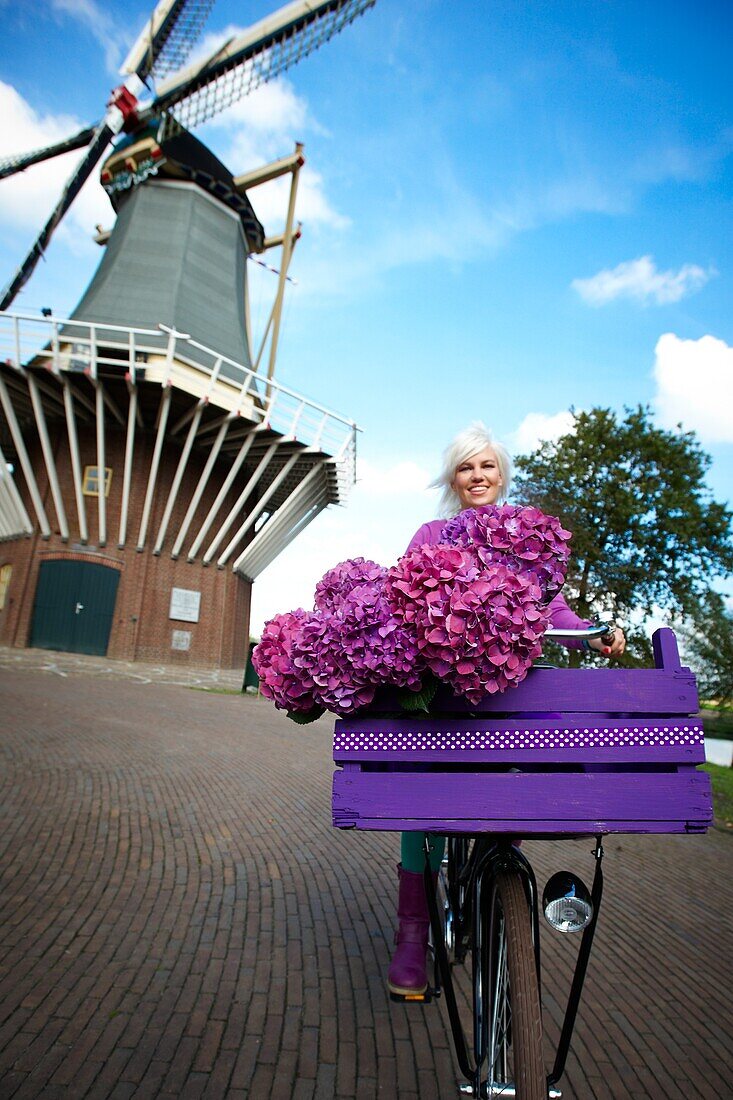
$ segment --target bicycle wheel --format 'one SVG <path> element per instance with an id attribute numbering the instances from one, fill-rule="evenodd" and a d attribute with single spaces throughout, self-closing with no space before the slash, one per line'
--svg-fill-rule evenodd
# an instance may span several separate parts
<path id="1" fill-rule="evenodd" d="M 513 1084 L 517 1100 L 547 1100 L 547 1087 L 542 1054 L 542 1022 L 537 970 L 532 936 L 529 906 L 520 876 L 511 870 L 498 873 L 492 883 L 490 902 L 483 912 L 484 937 L 474 963 L 483 969 L 479 988 L 483 1005 L 475 1006 L 477 1026 L 482 1034 L 486 1053 L 488 1078 L 482 1090 L 484 1096 L 501 1096 L 503 1085 Z"/>

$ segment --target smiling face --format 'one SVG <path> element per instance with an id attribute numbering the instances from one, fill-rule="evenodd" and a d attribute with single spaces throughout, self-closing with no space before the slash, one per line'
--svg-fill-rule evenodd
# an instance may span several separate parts
<path id="1" fill-rule="evenodd" d="M 495 503 L 501 493 L 502 481 L 500 470 L 494 451 L 490 446 L 465 459 L 457 468 L 451 487 L 459 498 L 461 509 L 472 508 Z"/>

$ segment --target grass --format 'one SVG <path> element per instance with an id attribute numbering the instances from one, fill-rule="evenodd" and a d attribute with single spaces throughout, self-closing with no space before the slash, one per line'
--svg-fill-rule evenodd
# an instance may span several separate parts
<path id="1" fill-rule="evenodd" d="M 705 735 L 709 737 L 725 739 L 733 739 L 733 711 L 729 708 L 712 708 L 702 703 L 700 712 L 702 716 Z"/>
<path id="2" fill-rule="evenodd" d="M 241 689 L 222 686 L 208 685 L 189 685 L 190 689 L 196 691 L 200 691 L 213 694 L 232 695 L 239 695 L 243 694 Z"/>
<path id="3" fill-rule="evenodd" d="M 733 740 L 733 715 L 727 714 L 717 714 L 703 711 L 702 714 L 705 736 L 713 738 Z"/>
<path id="4" fill-rule="evenodd" d="M 715 825 L 724 830 L 733 832 L 733 768 L 728 768 L 712 764 L 704 764 L 701 768 L 711 776 L 713 795 L 713 802 Z"/>

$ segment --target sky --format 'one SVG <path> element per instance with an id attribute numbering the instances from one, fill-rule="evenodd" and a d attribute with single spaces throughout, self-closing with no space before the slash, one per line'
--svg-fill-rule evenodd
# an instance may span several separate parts
<path id="1" fill-rule="evenodd" d="M 279 380 L 359 424 L 358 481 L 347 504 L 323 512 L 254 583 L 252 629 L 280 610 L 312 605 L 314 584 L 329 566 L 357 553 L 391 565 L 419 525 L 436 514 L 436 493 L 425 488 L 439 470 L 441 452 L 457 431 L 479 418 L 516 454 L 567 430 L 571 410 L 650 404 L 660 427 L 695 431 L 713 461 L 707 482 L 718 501 L 733 501 L 733 87 L 729 54 L 733 7 L 723 0 L 496 0 L 377 0 L 376 6 L 316 53 L 196 132 L 236 175 L 291 151 L 296 140 L 306 145 L 297 215 L 304 229 L 293 260 L 277 369 Z M 4 44 L 0 53 L 0 155 L 42 146 L 100 118 L 124 56 L 150 13 L 147 7 L 119 0 L 0 0 Z M 86 186 L 15 306 L 31 313 L 49 305 L 58 317 L 72 310 L 101 258 L 93 227 L 112 225 L 113 212 L 95 176 Z M 78 154 L 72 154 L 0 183 L 0 280 L 8 280 L 45 219 Z M 216 0 L 199 49 L 275 10 L 258 0 Z M 269 235 L 282 230 L 285 194 L 275 183 L 251 196 Z M 254 330 L 266 320 L 275 276 L 249 265 Z"/>

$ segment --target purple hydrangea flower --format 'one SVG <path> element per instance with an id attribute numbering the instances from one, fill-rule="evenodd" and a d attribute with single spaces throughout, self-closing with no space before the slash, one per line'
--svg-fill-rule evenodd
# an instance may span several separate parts
<path id="1" fill-rule="evenodd" d="M 392 612 L 384 591 L 384 577 L 379 580 L 361 584 L 352 590 L 342 603 L 340 611 L 340 632 L 343 649 L 355 674 L 376 685 L 388 684 L 417 690 L 421 684 L 421 673 L 424 666 L 420 660 L 416 640 L 412 631 L 406 629 Z"/>
<path id="2" fill-rule="evenodd" d="M 406 631 L 392 613 L 383 592 L 386 570 L 360 558 L 349 568 L 352 563 L 342 563 L 327 575 L 327 583 L 321 588 L 321 600 L 336 610 L 317 610 L 304 625 L 297 639 L 293 660 L 313 681 L 315 698 L 320 705 L 341 715 L 348 714 L 372 702 L 377 685 L 386 684 L 417 689 L 420 685 L 422 668 L 415 639 L 410 631 Z M 358 577 L 362 578 L 359 583 L 351 584 Z M 346 584 L 352 585 L 346 592 Z"/>
<path id="3" fill-rule="evenodd" d="M 265 694 L 284 710 L 306 712 L 318 705 L 345 716 L 370 704 L 380 683 L 418 689 L 427 670 L 472 702 L 520 682 L 541 650 L 541 638 L 550 621 L 546 602 L 562 586 L 569 553 L 569 535 L 557 520 L 534 509 L 492 505 L 464 511 L 444 525 L 441 544 L 421 546 L 405 554 L 391 570 L 363 558 L 344 561 L 327 572 L 317 586 L 313 613 L 300 610 L 270 620 L 252 657 Z"/>
<path id="4" fill-rule="evenodd" d="M 315 609 L 324 612 L 338 612 L 343 601 L 357 585 L 377 583 L 384 579 L 387 570 L 375 562 L 358 557 L 340 563 L 325 573 L 323 577 L 317 584 L 315 594 Z"/>
<path id="5" fill-rule="evenodd" d="M 474 509 L 468 509 L 447 522 L 441 534 L 441 540 L 473 551 L 484 565 L 501 564 L 520 573 L 531 574 L 542 589 L 543 599 L 550 600 L 563 586 L 570 550 L 571 533 L 563 529 L 557 517 L 548 516 L 535 508 L 489 505 Z"/>
<path id="6" fill-rule="evenodd" d="M 343 637 L 343 621 L 339 616 L 326 612 L 315 611 L 304 620 L 293 644 L 293 663 L 305 681 L 313 684 L 312 692 L 317 703 L 327 709 L 341 715 L 347 715 L 371 703 L 377 686 L 355 670 L 350 661 Z"/>

